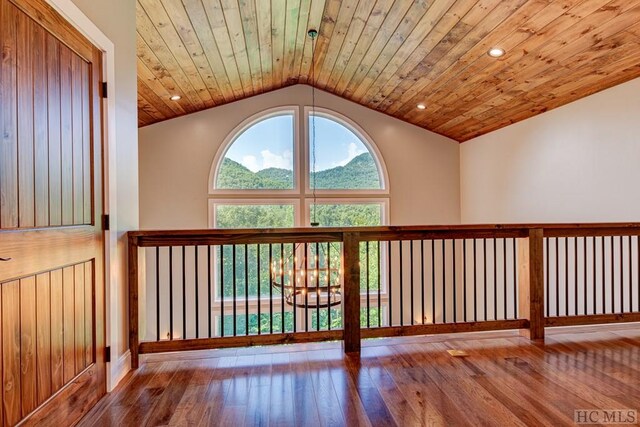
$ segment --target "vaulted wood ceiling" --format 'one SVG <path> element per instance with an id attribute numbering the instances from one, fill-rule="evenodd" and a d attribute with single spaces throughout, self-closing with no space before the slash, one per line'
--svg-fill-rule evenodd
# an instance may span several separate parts
<path id="1" fill-rule="evenodd" d="M 377 110 L 460 141 L 464 141 L 640 76 L 640 0 L 210 0 L 137 0 L 137 31 L 139 122 L 141 126 L 298 83 L 309 83 L 311 74 L 311 41 L 306 35 L 308 28 L 319 28 L 314 67 L 317 87 Z M 507 54 L 498 60 L 486 54 L 491 47 L 501 47 Z M 178 102 L 169 100 L 176 93 L 183 97 Z M 427 109 L 417 110 L 416 104 L 424 103 Z"/>

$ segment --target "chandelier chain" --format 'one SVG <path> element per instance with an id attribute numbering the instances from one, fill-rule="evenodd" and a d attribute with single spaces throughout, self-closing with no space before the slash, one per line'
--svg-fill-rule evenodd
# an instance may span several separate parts
<path id="1" fill-rule="evenodd" d="M 311 118 L 312 136 L 311 134 L 312 142 L 312 162 L 313 184 L 312 195 L 313 193 L 313 199 L 312 218 L 311 225 L 315 226 L 319 225 L 317 221 L 316 213 L 317 199 L 316 190 L 317 174 L 316 167 L 317 163 L 316 152 L 316 125 L 315 121 L 316 117 L 315 112 L 315 41 L 318 33 L 310 29 L 309 34 L 311 41 L 312 56 L 311 73 L 312 99 L 312 111 Z"/>

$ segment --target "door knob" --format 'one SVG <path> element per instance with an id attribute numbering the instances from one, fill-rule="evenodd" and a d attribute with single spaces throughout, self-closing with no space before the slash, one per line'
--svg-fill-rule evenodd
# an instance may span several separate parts
<path id="1" fill-rule="evenodd" d="M 9 261 L 13 258 L 8 257 L 6 258 L 0 257 L 0 261 L 4 262 Z"/>

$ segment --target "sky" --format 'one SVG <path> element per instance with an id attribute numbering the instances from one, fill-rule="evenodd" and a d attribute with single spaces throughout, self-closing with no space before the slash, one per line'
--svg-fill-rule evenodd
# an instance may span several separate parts
<path id="1" fill-rule="evenodd" d="M 269 168 L 293 169 L 293 117 L 289 115 L 273 117 L 262 121 L 245 130 L 235 141 L 226 153 L 227 157 L 243 165 L 253 172 Z M 357 136 L 343 125 L 322 117 L 315 117 L 316 139 L 316 170 L 320 171 L 339 166 L 343 166 L 360 154 L 367 152 L 366 148 Z M 312 155 L 310 152 L 310 165 L 312 165 Z"/>

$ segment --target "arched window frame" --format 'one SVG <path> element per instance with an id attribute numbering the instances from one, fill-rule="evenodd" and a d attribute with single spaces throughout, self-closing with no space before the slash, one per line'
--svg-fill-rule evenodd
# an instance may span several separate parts
<path id="1" fill-rule="evenodd" d="M 262 196 L 266 194 L 295 195 L 300 193 L 301 184 L 302 178 L 298 164 L 301 152 L 300 129 L 299 110 L 299 106 L 283 106 L 271 108 L 252 115 L 243 121 L 232 130 L 227 136 L 217 151 L 211 166 L 208 182 L 208 189 L 209 195 L 225 195 L 230 196 L 237 195 L 241 195 L 241 197 Z M 289 114 L 293 114 L 293 157 L 294 189 L 217 189 L 216 184 L 217 176 L 223 160 L 226 154 L 230 148 L 235 142 L 246 130 L 260 122 L 274 117 L 283 116 Z"/>
<path id="2" fill-rule="evenodd" d="M 302 144 L 303 168 L 305 191 L 306 195 L 312 195 L 313 191 L 310 184 L 310 173 L 311 169 L 309 159 L 309 150 L 311 150 L 311 141 L 307 139 L 309 134 L 311 114 L 315 111 L 316 116 L 331 120 L 343 126 L 355 134 L 370 152 L 374 158 L 380 177 L 381 189 L 316 189 L 316 195 L 323 196 L 339 197 L 345 195 L 346 197 L 357 196 L 389 196 L 389 191 L 388 186 L 389 180 L 387 170 L 381 154 L 378 148 L 371 137 L 354 121 L 347 117 L 335 111 L 326 108 L 306 106 L 304 108 L 304 138 L 305 144 Z"/>
<path id="3" fill-rule="evenodd" d="M 390 224 L 389 199 L 389 180 L 386 166 L 379 150 L 372 138 L 353 120 L 333 110 L 319 107 L 289 105 L 271 108 L 252 115 L 243 121 L 230 132 L 218 149 L 211 166 L 208 184 L 209 201 L 208 205 L 209 228 L 216 228 L 215 205 L 242 204 L 293 204 L 295 212 L 295 226 L 310 226 L 308 213 L 313 202 L 313 191 L 310 185 L 310 169 L 309 154 L 311 147 L 309 136 L 310 119 L 312 113 L 340 124 L 356 135 L 373 156 L 378 170 L 382 189 L 319 189 L 315 191 L 318 204 L 348 203 L 364 203 L 379 204 L 381 208 L 381 220 L 383 225 Z M 261 121 L 286 114 L 293 114 L 293 160 L 294 188 L 285 190 L 271 189 L 216 189 L 217 175 L 227 151 L 244 131 Z M 300 121 L 300 110 L 304 111 Z"/>

